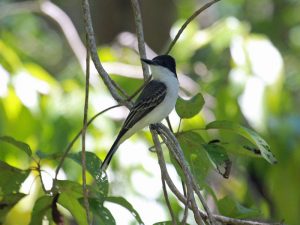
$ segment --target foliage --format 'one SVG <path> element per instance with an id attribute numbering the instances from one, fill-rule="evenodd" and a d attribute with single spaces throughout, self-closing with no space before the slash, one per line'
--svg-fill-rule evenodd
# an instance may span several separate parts
<path id="1" fill-rule="evenodd" d="M 216 22 L 207 27 L 203 17 L 189 25 L 170 53 L 177 59 L 178 69 L 188 75 L 201 89 L 195 93 L 186 88 L 182 90 L 189 100 L 179 99 L 176 106 L 177 115 L 171 115 L 172 126 L 178 126 L 175 121 L 181 119 L 181 126 L 176 136 L 199 185 L 206 194 L 213 196 L 215 206 L 222 215 L 240 218 L 284 220 L 289 224 L 297 224 L 300 219 L 296 209 L 300 209 L 299 153 L 300 145 L 299 88 L 300 18 L 299 13 L 300 5 L 294 1 L 262 0 L 220 1 L 213 9 L 217 15 Z M 0 17 L 0 224 L 41 224 L 44 219 L 52 224 L 62 220 L 71 222 L 71 217 L 79 224 L 87 224 L 83 203 L 81 180 L 81 160 L 80 145 L 76 142 L 65 160 L 57 180 L 53 174 L 67 146 L 81 128 L 84 96 L 84 77 L 80 66 L 60 31 L 42 17 L 27 12 Z M 121 165 L 116 161 L 112 162 L 112 169 L 116 175 L 109 181 L 106 174 L 100 174 L 99 169 L 103 157 L 119 128 L 123 113 L 113 111 L 109 114 L 102 115 L 89 126 L 87 135 L 88 141 L 87 161 L 89 201 L 94 224 L 117 224 L 117 216 L 108 203 L 127 209 L 134 224 L 144 224 L 147 209 L 140 207 L 127 198 L 133 194 L 144 200 L 152 197 L 160 202 L 163 196 L 161 192 L 157 195 L 151 194 L 156 188 L 136 178 L 154 177 L 153 160 L 147 152 L 150 162 L 135 158 L 145 153 L 137 153 L 127 156 Z M 112 45 L 98 47 L 102 62 L 119 62 L 140 65 L 135 51 L 115 41 Z M 91 82 L 90 115 L 114 104 L 104 85 L 94 77 Z M 178 15 L 171 30 L 171 37 L 187 17 L 198 7 L 196 1 L 176 1 Z M 112 76 L 131 95 L 141 84 L 141 79 L 122 77 L 122 71 Z M 171 203 L 177 215 L 181 215 L 184 210 L 172 196 Z M 168 165 L 173 164 L 181 176 L 175 160 L 171 156 Z M 158 224 L 171 224 L 165 211 L 165 222 L 154 221 Z M 145 136 L 143 146 L 152 144 Z M 134 138 L 131 147 L 139 146 Z M 29 196 L 31 203 L 23 205 Z M 50 180 L 50 185 L 47 189 L 46 180 Z"/>
<path id="2" fill-rule="evenodd" d="M 205 102 L 203 96 L 199 93 L 198 93 L 189 100 L 185 100 L 180 97 L 178 99 L 176 103 L 176 111 L 180 118 L 191 118 L 198 114 L 202 108 Z"/>

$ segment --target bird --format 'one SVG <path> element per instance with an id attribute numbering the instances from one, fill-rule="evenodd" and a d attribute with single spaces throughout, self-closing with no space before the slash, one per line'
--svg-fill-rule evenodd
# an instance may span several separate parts
<path id="1" fill-rule="evenodd" d="M 100 167 L 101 172 L 106 170 L 114 154 L 122 143 L 138 131 L 149 125 L 160 122 L 169 115 L 174 108 L 178 97 L 179 87 L 179 82 L 177 76 L 175 59 L 169 55 L 160 55 L 153 58 L 153 60 L 141 58 L 142 61 L 149 65 L 152 77 L 148 84 L 143 89 L 135 102 L 123 124 L 119 133 Z"/>

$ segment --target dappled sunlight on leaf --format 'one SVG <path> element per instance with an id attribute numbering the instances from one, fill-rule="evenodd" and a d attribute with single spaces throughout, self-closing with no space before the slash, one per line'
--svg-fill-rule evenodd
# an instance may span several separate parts
<path id="1" fill-rule="evenodd" d="M 22 170 L 15 167 L 13 167 L 6 163 L 2 161 L 0 161 L 0 171 L 1 169 L 0 178 L 0 195 L 1 195 L 18 192 L 21 186 L 22 182 L 26 179 L 30 172 L 30 170 Z"/>
<path id="2" fill-rule="evenodd" d="M 217 203 L 219 211 L 224 215 L 229 216 L 235 218 L 254 218 L 259 216 L 260 214 L 260 212 L 256 209 L 252 208 L 248 208 L 242 205 L 232 198 L 231 199 L 228 195 L 220 200 Z"/>
<path id="3" fill-rule="evenodd" d="M 270 149 L 270 147 L 264 139 L 259 136 L 256 132 L 250 129 L 229 121 L 214 121 L 208 124 L 207 123 L 206 129 L 226 129 L 236 133 L 244 137 L 257 146 L 259 149 L 262 157 L 266 159 L 269 163 L 273 164 L 277 163 L 277 160 L 272 153 Z"/>

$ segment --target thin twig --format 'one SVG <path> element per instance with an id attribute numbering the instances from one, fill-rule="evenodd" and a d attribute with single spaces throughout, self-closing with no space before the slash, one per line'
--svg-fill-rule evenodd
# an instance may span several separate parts
<path id="1" fill-rule="evenodd" d="M 189 174 L 189 170 L 187 164 L 180 154 L 174 150 L 174 148 L 178 147 L 174 145 L 173 140 L 170 139 L 159 126 L 163 124 L 157 124 L 157 128 L 159 131 L 160 135 L 164 142 L 167 146 L 170 151 L 171 151 L 175 158 L 178 162 L 183 171 L 185 178 L 187 190 L 187 197 L 186 204 L 190 204 L 192 210 L 194 215 L 195 221 L 196 219 L 197 224 L 203 224 L 202 218 L 196 203 L 193 191 L 191 180 L 191 178 Z"/>
<path id="2" fill-rule="evenodd" d="M 165 173 L 161 173 L 161 179 L 163 191 L 166 202 L 171 216 L 173 225 L 177 225 L 177 223 L 172 207 L 170 202 L 169 199 L 165 181 Z M 161 158 L 163 161 L 164 162 L 161 145 L 159 140 L 158 137 L 157 133 L 153 130 L 151 130 L 151 132 L 154 144 L 156 148 L 161 154 Z"/>
<path id="3" fill-rule="evenodd" d="M 196 221 L 198 225 L 203 225 L 203 222 L 199 211 L 194 198 L 193 193 L 192 187 L 188 176 L 184 176 L 187 178 L 187 192 L 189 196 L 190 194 L 191 203 L 191 207 L 194 214 L 195 221 Z M 151 126 L 150 128 L 152 135 L 153 140 L 155 144 L 159 161 L 159 164 L 163 173 L 164 170 L 166 176 L 168 176 L 167 170 L 165 167 L 165 163 L 162 151 L 161 146 L 155 143 L 159 143 L 158 138 L 154 135 L 157 135 L 157 131 L 155 130 L 154 126 Z M 165 136 L 161 135 L 161 133 L 160 132 L 161 137 L 162 137 L 164 142 L 165 142 L 167 145 Z M 169 179 L 166 179 L 167 183 Z M 170 147 L 167 144 L 168 148 Z"/>
<path id="4" fill-rule="evenodd" d="M 144 85 L 142 85 L 126 100 L 129 101 L 130 101 L 143 90 L 143 89 L 150 81 L 152 77 L 150 75 L 145 81 L 143 84 Z"/>
<path id="5" fill-rule="evenodd" d="M 124 31 L 119 34 L 118 35 L 116 38 L 117 43 L 122 47 L 130 48 L 131 49 L 138 53 L 139 52 L 138 45 L 137 37 L 135 33 L 132 33 L 128 31 Z M 146 41 L 145 43 L 145 45 L 147 56 L 147 57 L 152 58 L 158 55 L 157 54 L 157 53 L 147 45 Z"/>
<path id="6" fill-rule="evenodd" d="M 202 12 L 208 8 L 212 5 L 221 0 L 214 0 L 212 1 L 207 3 L 199 9 L 192 14 L 185 22 L 181 27 L 179 31 L 177 33 L 174 39 L 171 43 L 167 51 L 166 50 L 166 54 L 169 54 L 172 49 L 182 33 L 189 23 L 195 18 Z"/>
<path id="7" fill-rule="evenodd" d="M 21 13 L 33 12 L 38 14 L 51 20 L 56 23 L 61 31 L 79 63 L 83 72 L 85 69 L 85 57 L 84 59 L 85 51 L 85 47 L 81 40 L 79 35 L 72 21 L 68 15 L 64 11 L 51 1 L 47 0 L 41 1 L 30 1 L 18 2 L 6 4 L 2 4 L 0 8 L 0 20 L 5 17 L 10 16 Z M 112 74 L 125 75 L 121 73 L 127 70 L 126 74 L 127 76 L 135 73 L 132 73 L 133 68 L 139 68 L 132 65 L 128 65 L 120 63 L 107 63 L 101 63 L 106 70 L 106 71 L 112 73 Z M 140 76 L 142 70 L 135 70 L 136 75 Z M 106 65 L 111 65 L 107 71 Z M 108 70 L 113 67 L 113 72 Z"/>
<path id="8" fill-rule="evenodd" d="M 163 157 L 162 148 L 160 142 L 158 138 L 158 134 L 157 133 L 154 129 L 150 129 L 152 136 L 153 141 L 156 149 L 159 156 L 158 158 L 159 164 L 162 167 L 165 169 L 161 169 L 161 176 L 163 191 L 167 206 L 169 210 L 172 220 L 173 225 L 177 225 L 176 219 L 170 203 L 169 201 L 165 183 L 166 177 L 168 174 L 167 170 L 164 166 L 165 166 L 164 155 Z M 164 172 L 165 171 L 167 172 Z"/>
<path id="9" fill-rule="evenodd" d="M 282 223 L 269 223 L 256 221 L 237 219 L 219 215 L 215 215 L 210 213 L 211 221 L 217 221 L 223 223 L 221 224 L 243 225 L 282 225 Z M 166 169 L 164 160 L 160 164 L 161 169 L 164 174 L 165 172 L 165 179 L 170 189 L 181 202 L 186 205 L 191 209 L 193 210 L 193 206 L 185 196 L 183 196 L 173 183 Z M 176 151 L 178 150 L 176 146 L 174 146 L 174 141 L 172 137 L 168 136 L 168 134 L 172 135 L 172 134 L 165 126 L 160 123 L 159 125 L 158 123 L 156 128 L 160 134 L 164 142 L 167 146 L 169 150 L 177 150 L 173 153 L 176 153 L 175 157 L 178 156 Z M 199 212 L 200 213 L 202 218 L 206 220 L 209 218 L 207 213 L 203 212 L 200 209 Z M 162 157 L 160 151 L 156 151 L 159 159 Z M 189 184 L 187 182 L 187 188 Z M 215 222 L 212 223 L 215 224 Z"/>
<path id="10" fill-rule="evenodd" d="M 86 57 L 86 71 L 85 92 L 84 113 L 83 121 L 82 136 L 82 163 L 82 182 L 84 201 L 84 205 L 86 213 L 87 219 L 88 224 L 91 224 L 90 214 L 89 209 L 88 192 L 86 182 L 86 150 L 85 148 L 86 144 L 85 140 L 86 140 L 87 120 L 88 116 L 88 110 L 89 92 L 89 88 L 90 68 L 90 56 L 89 47 L 89 43 L 87 40 Z"/>
<path id="11" fill-rule="evenodd" d="M 143 28 L 141 12 L 140 7 L 138 0 L 131 0 L 131 3 L 134 14 L 135 25 L 136 29 L 138 44 L 139 53 L 141 58 L 147 58 L 146 55 L 145 43 L 144 38 Z M 142 66 L 144 78 L 145 81 L 150 75 L 148 67 L 148 65 L 142 61 Z"/>
<path id="12" fill-rule="evenodd" d="M 180 119 L 177 131 L 176 133 L 179 133 L 180 131 L 180 127 L 182 122 L 182 118 L 180 118 Z"/>
<path id="13" fill-rule="evenodd" d="M 79 138 L 82 133 L 82 129 L 81 129 L 72 140 L 68 145 L 64 151 L 64 153 L 56 170 L 55 177 L 55 181 L 57 178 L 57 176 L 62 165 L 69 152 L 78 138 Z M 112 106 L 105 109 L 96 114 L 88 121 L 87 126 L 89 126 L 94 120 L 95 119 L 102 114 L 114 108 L 122 106 L 121 104 L 117 104 L 117 105 Z M 151 77 L 149 77 L 142 86 L 137 89 L 126 101 L 129 102 L 140 92 L 151 79 Z"/>
<path id="14" fill-rule="evenodd" d="M 80 136 L 82 134 L 83 128 L 76 134 L 76 135 L 68 145 L 64 151 L 64 152 L 63 156 L 62 156 L 58 166 L 57 166 L 55 174 L 55 180 L 56 180 L 60 169 L 61 169 L 63 163 L 68 154 L 76 141 Z M 101 111 L 96 114 L 88 121 L 87 126 L 88 127 L 97 117 L 106 112 L 114 108 L 120 107 L 122 105 L 118 104 L 113 106 L 112 106 L 105 109 Z"/>
<path id="15" fill-rule="evenodd" d="M 190 202 L 186 199 L 184 195 L 180 193 L 180 192 L 174 184 L 171 178 L 168 173 L 164 159 L 161 157 L 161 153 L 157 151 L 158 159 L 160 160 L 159 163 L 162 173 L 164 173 L 165 177 L 165 181 L 166 181 L 170 189 L 173 193 L 178 199 L 180 201 L 185 205 L 187 205 L 189 209 L 192 209 Z M 228 217 L 220 215 L 213 214 L 214 219 L 219 222 L 226 225 L 230 224 L 233 225 L 283 225 L 283 223 L 271 223 L 255 221 L 238 219 Z M 207 219 L 207 214 L 204 212 L 200 211 L 200 213 L 203 218 Z"/>
<path id="16" fill-rule="evenodd" d="M 168 115 L 166 118 L 166 119 L 168 126 L 171 132 L 174 133 L 170 120 Z"/>
<path id="17" fill-rule="evenodd" d="M 161 171 L 162 174 L 164 174 L 165 181 L 166 181 L 168 185 L 171 190 L 179 200 L 185 204 L 187 203 L 185 196 L 181 193 L 173 182 L 167 170 L 166 165 L 162 151 L 160 151 L 160 149 L 159 145 L 155 145 L 156 149 L 156 152 L 158 157 L 158 161 Z M 154 131 L 150 128 L 151 133 L 154 132 L 156 132 L 154 129 Z M 152 137 L 154 138 L 153 135 Z"/>
<path id="18" fill-rule="evenodd" d="M 181 223 L 182 225 L 186 225 L 188 215 L 188 211 L 189 207 L 188 200 L 186 205 L 185 203 L 185 206 L 184 213 Z"/>
<path id="19" fill-rule="evenodd" d="M 41 185 L 44 192 L 45 193 L 47 193 L 47 191 L 44 184 L 42 176 L 42 172 L 40 164 L 40 162 L 38 162 L 37 165 L 36 170 L 38 171 L 38 175 L 40 179 Z"/>
<path id="20" fill-rule="evenodd" d="M 282 223 L 271 223 L 255 221 L 247 220 L 232 218 L 220 215 L 213 215 L 215 219 L 223 224 L 228 225 L 228 224 L 233 225 L 285 225 Z M 205 215 L 205 213 L 202 214 Z"/>
<path id="21" fill-rule="evenodd" d="M 173 182 L 172 179 L 168 173 L 162 152 L 158 150 L 157 153 L 158 158 L 161 171 L 164 175 L 165 180 L 168 185 L 170 189 L 173 193 L 178 199 L 180 201 L 190 209 L 192 209 L 192 207 L 189 201 L 177 188 Z M 281 223 L 270 223 L 254 221 L 238 219 L 228 217 L 220 215 L 218 215 L 212 214 L 213 218 L 217 221 L 222 223 L 223 224 L 228 225 L 226 224 L 237 225 L 284 225 Z M 208 218 L 206 213 L 205 212 L 199 211 L 201 215 L 204 219 Z M 168 148 L 171 147 L 170 145 Z"/>
<path id="22" fill-rule="evenodd" d="M 188 166 L 184 157 L 183 152 L 176 138 L 173 133 L 168 130 L 163 124 L 159 123 L 158 126 L 158 127 L 160 130 L 167 138 L 167 139 L 163 141 L 169 141 L 173 146 L 174 147 L 170 149 L 173 153 L 176 158 L 176 156 L 178 157 L 178 161 L 182 163 L 181 165 L 184 173 L 188 176 L 188 180 L 191 179 L 191 181 L 190 186 L 191 184 L 193 189 L 194 189 L 194 185 L 193 184 L 195 183 L 194 178 Z M 202 197 L 199 197 L 202 204 L 208 216 L 208 218 L 211 224 L 214 224 L 214 220 L 210 211 L 205 201 Z M 189 185 L 187 182 L 187 189 Z M 199 194 L 196 191 L 197 195 Z"/>
<path id="23" fill-rule="evenodd" d="M 193 187 L 194 190 L 199 199 L 202 204 L 204 208 L 207 213 L 209 220 L 211 220 L 213 223 L 214 221 L 212 214 L 209 209 L 207 205 L 206 204 L 204 197 L 202 195 L 196 182 L 194 176 L 191 175 L 191 179 Z"/>
<path id="24" fill-rule="evenodd" d="M 85 29 L 88 36 L 88 42 L 90 47 L 90 51 L 91 57 L 97 70 L 103 81 L 109 90 L 113 98 L 119 103 L 127 106 L 131 105 L 125 100 L 124 96 L 128 97 L 128 96 L 110 77 L 103 67 L 100 61 L 98 54 L 97 49 L 92 22 L 89 4 L 89 0 L 83 0 L 83 10 L 85 26 Z M 120 95 L 119 90 L 121 92 L 123 96 Z"/>
<path id="25" fill-rule="evenodd" d="M 170 213 L 173 225 L 177 225 L 177 221 L 174 213 L 170 202 L 168 197 L 168 193 L 166 187 L 165 180 L 163 174 L 161 176 L 162 183 L 162 187 L 166 203 Z"/>
<path id="26" fill-rule="evenodd" d="M 92 44 L 91 49 L 93 60 L 98 71 L 104 82 L 110 91 L 112 95 L 120 104 L 110 107 L 100 112 L 90 119 L 86 125 L 86 128 L 91 124 L 93 120 L 103 113 L 113 108 L 118 107 L 122 104 L 128 105 L 128 103 L 124 102 L 124 98 L 118 94 L 118 89 L 116 84 L 111 80 L 106 72 L 103 68 L 99 60 L 97 52 L 90 14 L 88 4 L 88 1 L 85 1 L 84 9 L 88 9 L 84 14 L 86 19 L 86 23 L 89 26 L 85 26 L 92 32 L 88 32 L 89 36 L 89 40 Z M 253 221 L 236 219 L 223 216 L 219 215 L 212 215 L 216 220 L 224 224 L 243 225 L 267 225 L 274 224 L 278 225 L 283 223 L 269 223 Z M 172 180 L 168 174 L 165 165 L 164 161 L 164 166 L 162 170 L 165 174 L 165 179 L 170 189 L 180 201 L 191 209 L 193 209 L 188 199 L 177 189 Z M 199 14 L 204 10 L 213 4 L 221 0 L 213 1 L 208 3 L 192 15 L 181 28 L 172 42 L 167 52 L 168 53 L 170 52 L 177 41 L 179 37 L 187 25 Z M 39 12 L 40 14 L 41 9 L 32 1 L 28 1 L 28 4 L 24 2 L 24 6 L 22 2 L 18 7 L 13 6 L 14 12 L 31 11 Z M 57 179 L 57 175 L 63 163 L 65 158 L 75 142 L 78 139 L 82 132 L 82 129 L 69 144 L 66 149 L 56 170 L 55 180 Z M 201 211 L 200 212 L 203 218 L 207 218 L 207 214 Z M 6 14 L 1 14 L 0 16 L 6 16 Z M 122 90 L 121 89 L 121 93 L 126 96 Z M 13 12 L 9 10 L 5 10 L 3 11 Z M 49 1 L 41 1 L 44 2 L 50 3 Z M 46 14 L 48 13 L 42 12 Z"/>

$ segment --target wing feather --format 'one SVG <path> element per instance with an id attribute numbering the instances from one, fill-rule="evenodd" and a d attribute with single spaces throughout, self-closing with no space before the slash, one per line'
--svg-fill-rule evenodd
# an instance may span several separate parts
<path id="1" fill-rule="evenodd" d="M 138 121 L 145 116 L 150 112 L 158 105 L 163 101 L 166 95 L 167 89 L 165 84 L 161 82 L 152 80 L 149 83 L 143 90 L 142 92 L 136 101 L 134 105 L 124 123 L 123 128 L 128 129 L 129 129 Z"/>

